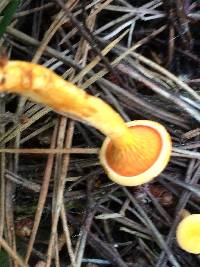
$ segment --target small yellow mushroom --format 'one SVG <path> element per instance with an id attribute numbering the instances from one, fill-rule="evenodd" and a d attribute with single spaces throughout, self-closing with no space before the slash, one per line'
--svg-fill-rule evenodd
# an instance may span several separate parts
<path id="1" fill-rule="evenodd" d="M 73 84 L 63 79 L 50 70 L 40 65 L 21 61 L 14 61 L 4 61 L 0 62 L 0 92 L 10 92 L 19 94 L 29 98 L 34 101 L 38 102 L 53 108 L 56 112 L 67 114 L 73 117 L 77 118 L 90 124 L 107 136 L 100 152 L 100 161 L 110 178 L 117 183 L 127 186 L 134 186 L 148 182 L 160 173 L 165 167 L 169 160 L 171 151 L 171 140 L 169 135 L 165 128 L 158 123 L 151 121 L 136 121 L 126 124 L 119 114 L 116 112 L 107 104 L 99 98 L 90 95 Z"/>
<path id="2" fill-rule="evenodd" d="M 182 219 L 178 226 L 176 231 L 176 235 L 177 241 L 180 247 L 184 250 L 190 253 L 196 254 L 200 254 L 200 214 L 189 214 L 191 215 L 186 214 L 186 218 Z"/>

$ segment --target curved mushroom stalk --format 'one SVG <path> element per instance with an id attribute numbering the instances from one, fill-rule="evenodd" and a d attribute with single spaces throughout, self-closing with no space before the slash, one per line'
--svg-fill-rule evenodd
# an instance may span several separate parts
<path id="1" fill-rule="evenodd" d="M 162 171 L 166 165 L 169 159 L 171 150 L 171 142 L 170 137 L 164 127 L 157 123 L 150 121 L 137 121 L 126 124 L 120 116 L 107 104 L 100 99 L 90 95 L 73 84 L 63 79 L 50 70 L 40 65 L 21 61 L 9 61 L 0 65 L 0 91 L 17 93 L 27 97 L 34 101 L 41 103 L 50 107 L 58 112 L 67 114 L 89 123 L 107 136 L 100 153 L 100 160 L 105 169 L 112 180 L 123 185 L 132 186 L 148 182 Z"/>
<path id="2" fill-rule="evenodd" d="M 176 235 L 177 241 L 180 247 L 184 250 L 190 253 L 196 254 L 200 254 L 200 214 L 189 214 L 182 220 L 181 221 L 178 226 L 176 231 Z"/>

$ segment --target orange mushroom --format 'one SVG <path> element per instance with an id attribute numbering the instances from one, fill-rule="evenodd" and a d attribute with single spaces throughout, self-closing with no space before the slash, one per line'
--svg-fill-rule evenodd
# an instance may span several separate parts
<path id="1" fill-rule="evenodd" d="M 0 64 L 0 91 L 17 93 L 30 98 L 34 101 L 41 103 L 50 107 L 58 112 L 63 113 L 87 122 L 99 130 L 107 136 L 100 152 L 100 162 L 104 167 L 109 177 L 118 184 L 129 186 L 134 186 L 148 182 L 160 173 L 165 167 L 169 159 L 171 151 L 171 140 L 169 135 L 163 126 L 156 122 L 143 120 L 130 122 L 126 124 L 120 116 L 107 104 L 98 98 L 88 94 L 73 84 L 63 79 L 50 70 L 40 65 L 21 61 L 8 61 Z"/>
<path id="2" fill-rule="evenodd" d="M 180 247 L 184 250 L 190 253 L 196 254 L 200 254 L 200 214 L 186 214 L 186 218 L 182 219 L 178 226 L 176 231 L 176 235 L 177 241 Z"/>
<path id="3" fill-rule="evenodd" d="M 131 132 L 131 140 L 132 144 L 124 144 L 116 146 L 114 142 L 108 137 L 105 140 L 102 146 L 100 153 L 100 159 L 101 163 L 106 170 L 109 177 L 114 181 L 119 184 L 129 186 L 135 186 L 146 183 L 148 182 L 161 173 L 166 166 L 169 160 L 171 149 L 171 140 L 169 135 L 165 128 L 159 123 L 147 120 L 137 120 L 126 123 Z"/>

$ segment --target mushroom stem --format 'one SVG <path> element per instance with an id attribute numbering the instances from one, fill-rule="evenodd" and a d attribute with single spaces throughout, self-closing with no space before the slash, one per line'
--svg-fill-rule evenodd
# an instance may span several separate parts
<path id="1" fill-rule="evenodd" d="M 133 144 L 133 136 L 123 120 L 118 113 L 114 111 L 111 107 L 99 98 L 93 96 L 86 93 L 84 90 L 80 89 L 75 85 L 63 79 L 50 70 L 40 65 L 21 61 L 9 61 L 0 65 L 0 91 L 9 92 L 20 94 L 33 100 L 48 106 L 61 113 L 68 114 L 80 120 L 87 122 L 99 130 L 113 141 L 118 148 L 126 144 L 128 145 Z"/>

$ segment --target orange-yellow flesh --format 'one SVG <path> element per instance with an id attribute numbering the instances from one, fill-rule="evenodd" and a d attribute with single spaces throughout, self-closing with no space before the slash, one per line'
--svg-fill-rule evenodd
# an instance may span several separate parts
<path id="1" fill-rule="evenodd" d="M 99 98 L 88 94 L 83 90 L 79 88 L 74 84 L 64 80 L 52 71 L 42 66 L 28 62 L 18 61 L 9 61 L 2 64 L 0 59 L 0 92 L 4 92 L 17 93 L 29 98 L 34 101 L 46 105 L 63 114 L 69 115 L 83 121 L 87 122 L 99 130 L 111 139 L 119 139 L 118 136 L 128 136 L 126 124 L 118 113 L 114 111 L 111 107 Z M 121 143 L 124 141 L 121 138 Z"/>
<path id="2" fill-rule="evenodd" d="M 182 220 L 178 226 L 176 235 L 177 237 L 177 241 L 181 248 L 190 253 L 197 254 L 199 254 L 200 252 L 200 214 L 192 214 Z"/>
<path id="3" fill-rule="evenodd" d="M 162 148 L 162 141 L 160 136 L 156 130 L 147 126 L 131 126 L 130 129 L 132 133 L 135 142 L 134 146 L 127 148 L 116 148 L 112 142 L 109 143 L 106 152 L 106 159 L 109 165 L 114 171 L 120 175 L 125 176 L 135 176 L 144 172 L 150 168 L 155 162 L 159 156 L 160 152 Z"/>

